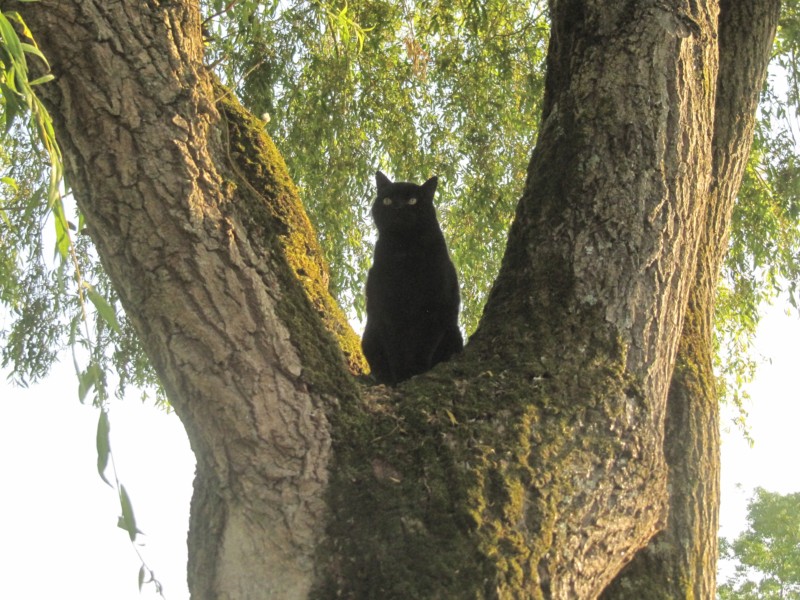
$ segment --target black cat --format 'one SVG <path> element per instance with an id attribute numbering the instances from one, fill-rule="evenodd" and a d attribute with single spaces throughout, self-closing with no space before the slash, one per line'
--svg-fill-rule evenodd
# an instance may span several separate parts
<path id="1" fill-rule="evenodd" d="M 406 182 L 392 182 L 379 170 L 376 175 L 377 197 L 371 211 L 378 231 L 373 262 L 368 274 L 366 290 L 367 322 L 362 341 L 362 347 L 374 377 L 380 383 L 394 384 L 426 371 L 460 351 L 464 344 L 457 324 L 460 302 L 457 274 L 449 256 L 445 240 L 437 220 L 433 199 L 438 180 L 433 176 L 421 186 Z"/>

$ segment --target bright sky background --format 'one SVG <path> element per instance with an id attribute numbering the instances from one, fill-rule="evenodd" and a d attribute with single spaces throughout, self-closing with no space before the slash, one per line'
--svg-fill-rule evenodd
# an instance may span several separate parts
<path id="1" fill-rule="evenodd" d="M 17 600 L 76 597 L 85 600 L 149 600 L 157 598 L 152 586 L 146 586 L 140 596 L 137 587 L 139 561 L 124 531 L 115 527 L 120 508 L 114 491 L 100 480 L 96 470 L 95 436 L 98 411 L 77 401 L 77 382 L 70 366 L 60 365 L 45 382 L 24 390 L 0 383 L 0 596 Z M 141 553 L 162 582 L 167 600 L 188 600 L 185 578 L 186 537 L 194 464 L 187 438 L 177 417 L 142 404 L 133 397 L 112 403 L 110 414 L 112 443 L 118 472 L 132 499 L 139 529 L 145 532 Z M 781 493 L 800 491 L 800 473 L 796 461 L 800 454 L 800 319 L 785 315 L 780 307 L 772 307 L 764 319 L 758 337 L 756 352 L 772 360 L 761 364 L 752 387 L 749 422 L 756 447 L 751 449 L 737 430 L 725 431 L 723 415 L 722 535 L 732 537 L 743 527 L 747 501 L 756 485 Z"/>

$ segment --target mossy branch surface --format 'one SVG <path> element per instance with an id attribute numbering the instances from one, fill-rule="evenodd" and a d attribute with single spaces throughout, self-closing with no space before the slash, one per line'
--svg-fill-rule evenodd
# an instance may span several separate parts
<path id="1" fill-rule="evenodd" d="M 599 475 L 638 453 L 641 440 L 633 440 L 630 404 L 642 401 L 623 373 L 624 356 L 619 345 L 611 355 L 597 349 L 578 380 L 566 363 L 575 357 L 565 356 L 564 367 L 546 370 L 529 340 L 512 340 L 500 352 L 476 343 L 455 359 L 396 388 L 366 387 L 362 404 L 340 411 L 334 419 L 336 451 L 329 500 L 332 512 L 324 554 L 326 578 L 315 594 L 319 598 L 547 598 L 554 560 L 552 552 L 566 534 L 565 523 L 583 511 L 588 521 L 607 497 L 618 493 L 616 478 Z M 647 475 L 634 466 L 628 471 L 635 486 L 643 487 Z M 624 432 L 618 439 L 607 435 L 608 429 Z M 595 493 L 596 507 L 589 501 Z M 646 535 L 631 529 L 631 535 Z"/>
<path id="2" fill-rule="evenodd" d="M 260 238 L 257 243 L 261 245 L 275 242 L 302 287 L 311 305 L 327 331 L 334 337 L 346 360 L 349 371 L 357 375 L 366 371 L 367 366 L 360 347 L 360 340 L 348 323 L 344 313 L 328 290 L 329 272 L 312 226 L 302 205 L 298 191 L 291 179 L 282 156 L 264 129 L 264 124 L 245 110 L 227 89 L 217 86 L 218 108 L 222 115 L 222 143 L 227 145 L 229 162 L 233 175 L 230 182 L 240 193 L 236 213 L 242 220 L 251 239 Z M 298 327 L 291 327 L 293 336 L 305 331 L 313 331 L 312 319 L 302 315 L 302 307 L 295 306 L 289 309 L 293 321 L 299 319 Z M 306 350 L 319 347 L 318 338 L 297 344 Z"/>

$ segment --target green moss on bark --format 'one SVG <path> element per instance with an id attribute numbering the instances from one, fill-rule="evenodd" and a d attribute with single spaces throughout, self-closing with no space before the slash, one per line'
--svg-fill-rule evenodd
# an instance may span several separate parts
<path id="1" fill-rule="evenodd" d="M 341 364 L 341 357 L 336 355 L 334 344 L 319 343 L 327 334 L 319 330 L 315 323 L 321 320 L 328 333 L 332 335 L 345 358 L 348 369 L 352 374 L 364 373 L 367 367 L 360 346 L 360 341 L 349 325 L 343 312 L 328 291 L 329 274 L 314 232 L 281 155 L 263 128 L 263 124 L 243 109 L 227 90 L 217 87 L 219 98 L 217 106 L 222 116 L 221 135 L 231 172 L 230 185 L 236 188 L 236 204 L 231 209 L 245 225 L 244 229 L 257 247 L 268 248 L 272 256 L 282 256 L 290 270 L 284 270 L 281 265 L 274 265 L 274 270 L 284 278 L 283 293 L 279 305 L 295 345 L 303 355 L 305 368 L 317 372 L 308 374 L 310 379 L 331 377 L 331 365 Z M 306 298 L 293 295 L 289 290 L 296 289 L 295 281 L 300 281 Z M 309 302 L 315 314 L 309 313 Z M 317 362 L 312 358 L 321 354 Z"/>
<path id="2" fill-rule="evenodd" d="M 332 470 L 330 502 L 332 513 L 327 542 L 322 549 L 326 563 L 325 579 L 314 595 L 318 598 L 545 598 L 548 574 L 539 570 L 557 532 L 559 511 L 574 494 L 572 452 L 574 444 L 597 443 L 597 439 L 575 441 L 587 410 L 615 412 L 602 397 L 625 397 L 620 352 L 606 362 L 598 359 L 580 382 L 581 402 L 563 402 L 563 398 L 577 398 L 573 378 L 548 375 L 530 347 L 519 346 L 513 366 L 502 356 L 489 357 L 470 345 L 457 359 L 391 390 L 382 386 L 364 389 L 365 405 L 352 407 L 334 417 L 336 460 Z M 609 442 L 606 454 L 612 455 L 619 450 Z M 560 471 L 547 470 L 547 465 L 560 465 Z"/>

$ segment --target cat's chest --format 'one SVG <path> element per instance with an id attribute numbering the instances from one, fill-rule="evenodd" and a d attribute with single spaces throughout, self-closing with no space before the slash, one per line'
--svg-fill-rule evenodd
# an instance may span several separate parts
<path id="1" fill-rule="evenodd" d="M 450 261 L 444 243 L 434 239 L 421 244 L 418 240 L 407 241 L 400 239 L 381 243 L 379 240 L 374 257 L 374 265 L 379 268 L 390 273 L 423 276 L 427 274 L 434 274 L 443 268 L 443 264 Z"/>
<path id="2" fill-rule="evenodd" d="M 433 245 L 427 248 L 413 247 L 391 247 L 377 248 L 373 265 L 370 270 L 368 285 L 374 298 L 380 297 L 390 302 L 400 299 L 409 306 L 427 302 L 430 298 L 439 296 L 441 289 L 449 279 L 448 269 L 452 268 L 446 248 Z"/>

